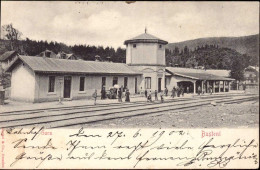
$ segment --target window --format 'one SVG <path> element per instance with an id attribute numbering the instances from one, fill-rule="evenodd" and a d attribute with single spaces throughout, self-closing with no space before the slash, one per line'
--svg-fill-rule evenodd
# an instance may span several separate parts
<path id="1" fill-rule="evenodd" d="M 49 85 L 48 92 L 54 92 L 55 82 L 55 76 L 49 76 Z"/>
<path id="2" fill-rule="evenodd" d="M 133 44 L 133 48 L 136 48 L 136 44 Z"/>
<path id="3" fill-rule="evenodd" d="M 162 48 L 162 45 L 160 43 L 159 48 Z"/>
<path id="4" fill-rule="evenodd" d="M 151 89 L 151 77 L 145 77 L 145 89 Z"/>
<path id="5" fill-rule="evenodd" d="M 112 86 L 115 86 L 113 85 L 118 84 L 118 77 L 113 77 L 113 82 Z"/>
<path id="6" fill-rule="evenodd" d="M 105 87 L 106 85 L 106 77 L 102 77 L 102 87 L 101 88 Z"/>
<path id="7" fill-rule="evenodd" d="M 47 52 L 47 50 L 45 54 L 47 58 L 48 56 L 50 59 L 51 52 Z"/>
<path id="8" fill-rule="evenodd" d="M 128 77 L 124 77 L 124 91 L 127 87 L 128 81 Z"/>
<path id="9" fill-rule="evenodd" d="M 79 91 L 84 91 L 85 83 L 85 77 L 80 77 L 80 82 Z"/>

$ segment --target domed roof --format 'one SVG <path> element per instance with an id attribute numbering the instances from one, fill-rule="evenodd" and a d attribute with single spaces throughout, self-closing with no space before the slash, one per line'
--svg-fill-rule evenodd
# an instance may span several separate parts
<path id="1" fill-rule="evenodd" d="M 155 43 L 168 44 L 168 42 L 158 38 L 152 35 L 145 32 L 145 33 L 142 34 L 131 39 L 125 41 L 124 43 L 125 45 L 131 43 L 143 43 L 141 42 L 150 43 Z"/>

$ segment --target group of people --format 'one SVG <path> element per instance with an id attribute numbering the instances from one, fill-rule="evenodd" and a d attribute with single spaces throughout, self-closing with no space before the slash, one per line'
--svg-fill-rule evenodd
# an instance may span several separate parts
<path id="1" fill-rule="evenodd" d="M 125 92 L 125 102 L 130 102 L 130 94 L 129 89 L 126 89 Z M 123 92 L 123 88 L 120 88 L 118 91 L 118 101 L 121 102 L 122 102 Z"/>
<path id="2" fill-rule="evenodd" d="M 118 102 L 123 102 L 122 98 L 123 98 L 124 94 L 125 96 L 125 102 L 130 102 L 130 94 L 129 89 L 126 88 L 125 90 L 125 94 L 123 92 L 123 87 L 120 87 L 117 92 Z M 184 88 L 183 86 L 177 87 L 174 86 L 171 92 L 171 97 L 174 98 L 175 96 L 180 97 L 180 96 L 184 96 Z M 152 102 L 152 92 L 151 90 L 147 91 L 145 88 L 144 94 L 147 99 L 147 102 Z M 160 96 L 161 102 L 164 102 L 164 95 L 167 96 L 169 92 L 166 86 L 165 90 L 160 92 L 159 94 Z M 101 93 L 101 99 L 105 99 L 106 97 L 106 93 L 105 88 L 102 88 Z M 97 90 L 96 89 L 92 96 L 94 99 L 94 105 L 96 105 L 97 94 Z M 154 92 L 155 101 L 158 101 L 158 92 L 156 89 Z M 198 86 L 198 90 L 197 91 L 199 96 L 202 92 L 203 93 L 200 86 Z M 208 89 L 211 95 L 212 93 L 212 88 L 211 85 Z M 189 87 L 186 87 L 187 93 L 189 93 L 190 89 Z M 141 88 L 140 92 L 141 96 L 143 92 Z"/>
<path id="3" fill-rule="evenodd" d="M 152 102 L 152 93 L 150 89 L 149 93 L 146 89 L 144 93 L 146 98 L 147 98 L 147 102 Z M 160 97 L 162 104 L 164 101 L 164 96 L 163 98 L 164 94 L 162 90 L 160 93 Z M 158 101 L 158 92 L 156 89 L 154 94 L 155 96 L 155 101 Z"/>
<path id="4" fill-rule="evenodd" d="M 177 87 L 174 86 L 171 92 L 171 97 L 174 98 L 175 96 L 180 97 L 181 95 L 184 96 L 184 90 L 183 86 L 175 88 Z M 166 86 L 165 91 L 165 95 L 168 96 L 168 90 Z M 189 90 L 188 88 L 187 90 Z"/>
<path id="5" fill-rule="evenodd" d="M 122 102 L 123 94 L 123 87 L 122 87 L 118 89 L 117 93 L 118 101 L 121 102 Z M 126 88 L 125 91 L 125 102 L 130 102 L 130 94 L 129 89 Z M 101 99 L 106 99 L 107 95 L 105 89 L 106 88 L 102 88 L 101 93 Z M 92 97 L 94 100 L 94 105 L 96 105 L 97 95 L 97 91 L 96 88 L 93 94 L 92 93 Z M 116 93 L 115 94 L 116 96 Z"/>

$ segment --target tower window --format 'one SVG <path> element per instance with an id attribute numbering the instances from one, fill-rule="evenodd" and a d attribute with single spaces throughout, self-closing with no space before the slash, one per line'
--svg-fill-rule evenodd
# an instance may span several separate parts
<path id="1" fill-rule="evenodd" d="M 136 48 L 136 44 L 133 44 L 133 48 Z"/>
<path id="2" fill-rule="evenodd" d="M 162 48 L 162 45 L 159 45 L 159 48 Z"/>

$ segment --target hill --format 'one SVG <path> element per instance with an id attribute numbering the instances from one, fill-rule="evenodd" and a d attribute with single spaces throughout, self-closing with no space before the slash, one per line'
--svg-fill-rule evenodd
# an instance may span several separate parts
<path id="1" fill-rule="evenodd" d="M 233 49 L 242 54 L 246 54 L 249 56 L 255 57 L 259 58 L 259 33 L 255 35 L 236 37 L 218 37 L 202 38 L 191 40 L 180 42 L 174 43 L 170 43 L 167 45 L 167 49 L 172 50 L 176 47 L 177 47 L 181 50 L 182 48 L 183 50 L 186 45 L 190 50 L 193 50 L 199 46 L 212 45 L 216 45 L 220 47 L 228 48 Z"/>

